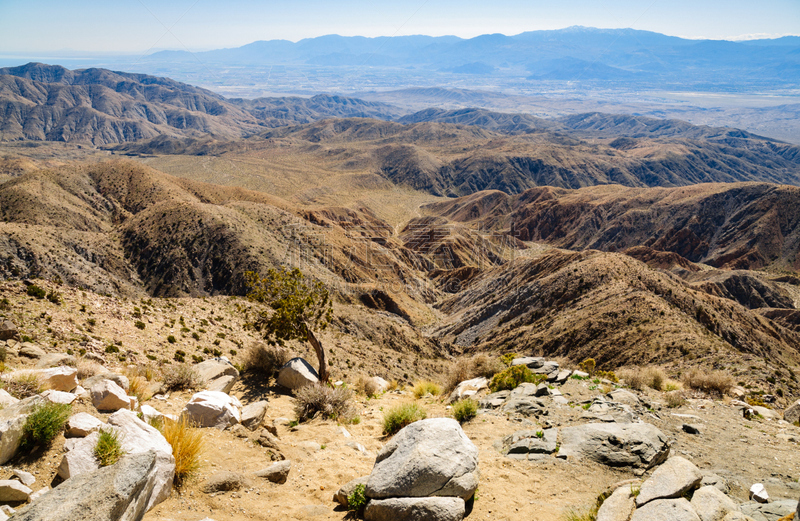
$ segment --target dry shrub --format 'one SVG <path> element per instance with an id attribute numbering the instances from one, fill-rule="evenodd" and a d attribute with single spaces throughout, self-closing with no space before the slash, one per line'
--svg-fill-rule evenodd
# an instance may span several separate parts
<path id="1" fill-rule="evenodd" d="M 419 399 L 426 395 L 439 396 L 442 392 L 442 387 L 431 381 L 423 380 L 415 383 L 413 389 L 413 393 L 415 397 Z"/>
<path id="2" fill-rule="evenodd" d="M 373 397 L 377 395 L 380 389 L 379 383 L 372 377 L 366 377 L 362 375 L 359 378 L 356 383 L 356 391 L 365 395 L 368 397 Z"/>
<path id="3" fill-rule="evenodd" d="M 164 371 L 162 387 L 162 392 L 189 390 L 195 390 L 200 388 L 204 383 L 199 375 L 192 367 L 187 364 L 169 365 Z"/>
<path id="4" fill-rule="evenodd" d="M 354 417 L 355 413 L 352 403 L 354 395 L 353 391 L 343 386 L 333 388 L 320 383 L 306 385 L 295 391 L 295 411 L 298 421 L 303 421 L 311 419 L 318 415 L 325 419 L 337 420 L 347 422 Z"/>
<path id="5" fill-rule="evenodd" d="M 127 391 L 128 395 L 135 396 L 140 404 L 150 399 L 152 395 L 149 384 L 145 377 L 141 376 L 135 376 L 129 379 L 129 387 Z"/>
<path id="6" fill-rule="evenodd" d="M 173 455 L 175 459 L 175 476 L 174 480 L 175 486 L 179 488 L 190 478 L 196 474 L 200 467 L 200 456 L 204 449 L 203 434 L 202 430 L 191 425 L 185 417 L 181 417 L 177 422 L 164 417 L 159 429 L 172 448 Z"/>
<path id="7" fill-rule="evenodd" d="M 243 363 L 245 370 L 250 371 L 260 372 L 269 377 L 273 376 L 284 365 L 291 359 L 291 354 L 288 349 L 275 345 L 270 345 L 264 342 L 255 342 L 250 346 L 245 354 Z"/>
<path id="8" fill-rule="evenodd" d="M 668 380 L 663 370 L 660 368 L 652 366 L 642 368 L 638 367 L 627 368 L 619 370 L 619 375 L 625 382 L 631 388 L 641 391 L 648 387 L 659 391 L 663 389 L 664 383 Z"/>
<path id="9" fill-rule="evenodd" d="M 685 404 L 685 400 L 681 391 L 670 391 L 665 394 L 667 408 L 675 408 L 683 406 Z"/>
<path id="10" fill-rule="evenodd" d="M 462 358 L 457 361 L 451 370 L 448 376 L 444 391 L 449 394 L 462 382 L 471 379 L 480 377 L 491 378 L 496 374 L 506 368 L 501 361 L 498 359 L 485 354 L 479 354 L 469 358 Z"/>
<path id="11" fill-rule="evenodd" d="M 684 385 L 691 389 L 698 390 L 713 395 L 724 396 L 734 385 L 734 380 L 731 375 L 723 371 L 709 371 L 698 369 L 692 369 L 682 377 Z"/>
<path id="12" fill-rule="evenodd" d="M 10 377 L 2 382 L 2 386 L 9 394 L 18 399 L 22 399 L 39 394 L 45 390 L 45 385 L 38 373 L 30 372 L 21 372 Z"/>
<path id="13" fill-rule="evenodd" d="M 92 360 L 80 359 L 77 363 L 77 376 L 81 381 L 103 373 L 107 372 L 105 368 L 100 364 Z"/>
<path id="14" fill-rule="evenodd" d="M 399 384 L 397 380 L 393 379 L 388 382 L 388 386 L 387 391 L 395 391 L 399 389 Z"/>

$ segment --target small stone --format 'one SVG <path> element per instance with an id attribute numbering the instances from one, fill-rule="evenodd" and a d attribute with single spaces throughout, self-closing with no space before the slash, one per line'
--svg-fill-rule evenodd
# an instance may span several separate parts
<path id="1" fill-rule="evenodd" d="M 689 434 L 696 435 L 702 434 L 701 433 L 701 429 L 699 425 L 693 424 L 683 424 L 682 427 L 683 431 Z"/>
<path id="2" fill-rule="evenodd" d="M 366 486 L 369 476 L 363 476 L 352 480 L 344 485 L 334 494 L 333 499 L 336 502 L 344 506 L 348 506 L 348 499 L 358 485 L 362 485 Z"/>
<path id="3" fill-rule="evenodd" d="M 769 500 L 769 496 L 764 485 L 760 483 L 757 483 L 752 485 L 749 491 L 749 498 L 759 503 L 767 503 Z"/>
<path id="4" fill-rule="evenodd" d="M 265 400 L 254 402 L 243 407 L 241 414 L 242 415 L 241 424 L 250 431 L 257 429 L 261 424 L 268 408 L 268 402 Z"/>
<path id="5" fill-rule="evenodd" d="M 27 472 L 15 468 L 12 472 L 19 480 L 23 484 L 29 487 L 33 485 L 36 481 L 35 477 L 31 474 Z"/>
<path id="6" fill-rule="evenodd" d="M 248 484 L 246 478 L 240 474 L 234 472 L 224 471 L 213 475 L 202 485 L 201 489 L 204 493 L 208 494 L 228 491 L 239 490 Z"/>
<path id="7" fill-rule="evenodd" d="M 280 484 L 286 483 L 291 466 L 290 460 L 285 460 L 274 464 L 267 468 L 257 472 L 254 474 L 258 477 L 266 478 L 268 480 L 273 483 Z"/>

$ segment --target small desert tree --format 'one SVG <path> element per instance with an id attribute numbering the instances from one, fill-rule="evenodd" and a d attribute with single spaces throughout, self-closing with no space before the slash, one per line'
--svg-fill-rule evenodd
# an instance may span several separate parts
<path id="1" fill-rule="evenodd" d="M 319 362 L 319 377 L 322 382 L 327 382 L 329 377 L 324 349 L 314 334 L 314 330 L 325 329 L 332 317 L 332 302 L 328 291 L 321 282 L 307 279 L 298 268 L 289 269 L 282 267 L 277 270 L 271 268 L 263 278 L 253 271 L 244 273 L 249 291 L 247 298 L 252 301 L 264 304 L 271 309 L 260 309 L 253 323 L 256 329 L 262 332 L 266 341 L 271 344 L 283 346 L 288 340 L 305 340 L 313 347 Z"/>

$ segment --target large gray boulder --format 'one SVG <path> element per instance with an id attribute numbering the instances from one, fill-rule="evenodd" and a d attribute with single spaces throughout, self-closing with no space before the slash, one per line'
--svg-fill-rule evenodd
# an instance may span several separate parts
<path id="1" fill-rule="evenodd" d="M 785 421 L 792 423 L 798 422 L 800 419 L 800 400 L 795 402 L 785 410 L 783 416 Z"/>
<path id="2" fill-rule="evenodd" d="M 655 470 L 650 478 L 642 484 L 639 494 L 636 499 L 637 508 L 655 499 L 663 499 L 678 498 L 686 492 L 695 488 L 702 481 L 702 474 L 696 466 L 681 456 L 677 456 L 669 459 Z"/>
<path id="3" fill-rule="evenodd" d="M 437 497 L 409 498 L 394 498 L 379 500 L 373 499 L 367 504 L 364 514 L 364 521 L 460 521 L 464 518 L 465 510 L 465 503 L 463 499 L 456 497 Z"/>
<path id="4" fill-rule="evenodd" d="M 561 429 L 562 444 L 558 455 L 570 458 L 586 458 L 613 467 L 631 467 L 641 469 L 648 469 L 664 461 L 669 453 L 668 439 L 661 431 L 652 425 L 645 423 L 626 424 L 590 423 Z"/>
<path id="5" fill-rule="evenodd" d="M 692 498 L 691 504 L 701 521 L 721 521 L 728 513 L 738 511 L 738 507 L 735 502 L 726 495 L 713 486 L 706 486 L 696 490 Z"/>
<path id="6" fill-rule="evenodd" d="M 95 519 L 109 521 L 140 521 L 148 509 L 155 504 L 153 500 L 156 484 L 154 471 L 158 457 L 154 450 L 123 457 L 117 464 L 79 475 L 66 481 L 35 500 L 27 506 L 18 510 L 14 515 L 16 521 L 67 521 Z"/>
<path id="7" fill-rule="evenodd" d="M 123 375 L 109 372 L 93 376 L 87 379 L 83 383 L 83 387 L 90 389 L 96 384 L 105 380 L 110 380 L 117 384 L 120 387 L 127 391 L 129 388 L 129 379 Z"/>
<path id="8" fill-rule="evenodd" d="M 640 508 L 638 507 L 629 521 L 701 521 L 689 502 L 684 498 L 678 499 L 670 499 L 654 500 Z"/>
<path id="9" fill-rule="evenodd" d="M 634 497 L 630 486 L 623 486 L 616 489 L 602 504 L 597 513 L 596 521 L 628 521 L 635 507 Z"/>
<path id="10" fill-rule="evenodd" d="M 406 497 L 449 496 L 470 499 L 477 488 L 479 477 L 477 448 L 466 436 L 457 421 L 447 418 L 435 418 L 414 422 L 400 431 L 378 453 L 375 464 L 366 486 L 366 497 L 376 499 Z"/>
<path id="11" fill-rule="evenodd" d="M 19 448 L 22 435 L 22 429 L 28 416 L 34 409 L 38 405 L 44 405 L 45 399 L 40 396 L 32 396 L 0 410 L 0 465 L 4 464 L 14 456 Z"/>
<path id="12" fill-rule="evenodd" d="M 280 369 L 277 381 L 278 384 L 290 390 L 295 390 L 310 384 L 319 382 L 319 377 L 315 369 L 303 358 L 298 357 L 290 360 Z"/>
<path id="13" fill-rule="evenodd" d="M 213 427 L 222 430 L 241 421 L 241 404 L 238 399 L 225 393 L 213 391 L 202 391 L 194 394 L 182 411 L 181 415 L 200 427 Z"/>
<path id="14" fill-rule="evenodd" d="M 54 368 L 60 366 L 74 366 L 77 362 L 74 356 L 63 353 L 47 353 L 39 359 L 35 366 L 38 368 Z"/>
<path id="15" fill-rule="evenodd" d="M 761 503 L 751 502 L 740 505 L 740 511 L 744 514 L 752 518 L 757 521 L 776 521 L 781 518 L 797 511 L 799 503 L 795 500 L 777 500 L 769 503 Z"/>

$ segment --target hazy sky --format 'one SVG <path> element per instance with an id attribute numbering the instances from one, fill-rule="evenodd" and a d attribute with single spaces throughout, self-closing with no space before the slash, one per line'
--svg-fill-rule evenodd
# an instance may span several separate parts
<path id="1" fill-rule="evenodd" d="M 238 46 L 258 40 L 281 39 L 296 40 L 328 34 L 379 36 L 418 34 L 470 37 L 488 33 L 517 34 L 524 31 L 562 28 L 575 25 L 609 28 L 629 27 L 691 38 L 738 39 L 749 36 L 772 37 L 800 33 L 800 0 L 457 0 L 396 0 L 392 2 L 377 2 L 373 0 L 302 0 L 290 2 L 244 0 L 0 0 L 0 53 L 77 51 L 146 53 L 162 49 L 202 50 Z"/>

